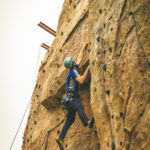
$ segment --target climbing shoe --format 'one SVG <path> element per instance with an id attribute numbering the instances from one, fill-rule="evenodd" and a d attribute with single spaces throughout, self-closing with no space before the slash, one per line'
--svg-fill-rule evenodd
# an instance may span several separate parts
<path id="1" fill-rule="evenodd" d="M 89 128 L 93 128 L 94 122 L 95 122 L 94 117 L 92 119 L 88 121 L 88 124 Z"/>
<path id="2" fill-rule="evenodd" d="M 56 141 L 60 149 L 60 150 L 64 150 L 63 145 L 63 140 L 62 140 L 58 138 L 57 140 L 56 138 Z"/>

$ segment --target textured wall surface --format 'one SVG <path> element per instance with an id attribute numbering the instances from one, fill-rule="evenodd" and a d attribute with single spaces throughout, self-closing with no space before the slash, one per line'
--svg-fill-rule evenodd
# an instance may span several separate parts
<path id="1" fill-rule="evenodd" d="M 126 0 L 94 0 L 90 2 L 89 15 L 89 40 L 91 43 L 90 63 L 91 75 L 91 103 L 95 118 L 98 135 L 101 147 L 102 150 L 111 149 L 117 149 L 146 150 L 150 150 L 150 143 L 149 139 L 150 131 L 150 92 L 149 56 L 150 50 L 149 51 L 150 37 L 150 25 L 149 27 L 150 19 L 150 1 L 146 0 L 140 1 L 136 0 L 132 1 Z"/>
<path id="2" fill-rule="evenodd" d="M 59 19 L 56 37 L 40 66 L 39 73 L 32 98 L 32 104 L 26 128 L 24 134 L 23 150 L 57 150 L 59 149 L 55 141 L 64 123 L 65 119 L 61 112 L 60 100 L 65 90 L 65 82 L 68 71 L 63 67 L 63 62 L 66 57 L 71 56 L 76 60 L 81 49 L 83 42 L 87 42 L 88 46 L 85 50 L 85 54 L 80 66 L 81 75 L 90 61 L 90 67 L 91 77 L 89 74 L 87 81 L 80 88 L 80 93 L 84 107 L 85 105 L 85 111 L 90 119 L 94 114 L 95 120 L 95 127 L 91 130 L 83 126 L 77 114 L 75 123 L 71 127 L 65 139 L 64 148 L 70 150 L 145 150 L 150 150 L 150 62 L 150 0 L 96 0 L 65 0 Z"/>

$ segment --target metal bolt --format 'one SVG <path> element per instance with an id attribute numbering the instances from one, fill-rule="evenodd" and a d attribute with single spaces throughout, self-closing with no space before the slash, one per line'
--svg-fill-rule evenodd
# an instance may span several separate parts
<path id="1" fill-rule="evenodd" d="M 34 121 L 35 126 L 37 122 L 34 120 Z"/>
<path id="2" fill-rule="evenodd" d="M 133 15 L 133 12 L 131 10 L 129 13 L 129 16 Z"/>
<path id="3" fill-rule="evenodd" d="M 106 93 L 109 97 L 110 93 L 110 90 L 106 90 Z"/>
<path id="4" fill-rule="evenodd" d="M 106 24 L 104 23 L 103 25 L 105 29 L 106 25 Z"/>
<path id="5" fill-rule="evenodd" d="M 60 82 L 61 81 L 57 80 L 57 83 L 60 84 Z"/>
<path id="6" fill-rule="evenodd" d="M 120 141 L 120 146 L 122 146 L 122 141 Z"/>
<path id="7" fill-rule="evenodd" d="M 101 10 L 100 8 L 99 13 L 102 14 L 102 9 Z"/>
<path id="8" fill-rule="evenodd" d="M 109 147 L 109 142 L 107 142 L 107 147 Z"/>
<path id="9" fill-rule="evenodd" d="M 112 150 L 115 150 L 115 144 L 113 140 L 112 145 Z"/>
<path id="10" fill-rule="evenodd" d="M 57 134 L 61 133 L 60 132 L 60 130 L 57 130 Z"/>
<path id="11" fill-rule="evenodd" d="M 106 71 L 107 67 L 105 63 L 103 67 L 104 71 Z"/>
<path id="12" fill-rule="evenodd" d="M 120 112 L 120 117 L 123 117 L 123 112 Z"/>
<path id="13" fill-rule="evenodd" d="M 57 67 L 60 67 L 60 64 L 57 64 Z"/>
<path id="14" fill-rule="evenodd" d="M 109 47 L 109 51 L 112 52 L 112 47 Z"/>
<path id="15" fill-rule="evenodd" d="M 97 37 L 97 42 L 101 41 L 100 40 L 100 37 Z"/>

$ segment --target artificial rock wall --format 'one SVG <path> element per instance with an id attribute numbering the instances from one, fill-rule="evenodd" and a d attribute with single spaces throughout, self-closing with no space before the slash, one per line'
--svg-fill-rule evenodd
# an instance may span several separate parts
<path id="1" fill-rule="evenodd" d="M 76 120 L 69 130 L 65 140 L 64 147 L 67 150 L 116 150 L 150 150 L 150 145 L 149 138 L 150 132 L 150 71 L 150 25 L 150 1 L 148 0 L 88 0 L 65 0 L 59 19 L 56 37 L 40 66 L 39 73 L 32 98 L 32 103 L 26 128 L 24 133 L 22 150 L 55 150 L 59 149 L 55 141 L 64 123 L 65 118 L 61 111 L 60 100 L 65 90 L 65 82 L 68 71 L 64 68 L 63 64 L 64 58 L 71 56 L 76 60 L 83 43 L 84 42 L 88 43 L 83 59 L 80 66 L 80 73 L 83 73 L 88 64 L 90 64 L 90 73 L 86 82 L 80 88 L 80 93 L 84 107 L 85 105 L 85 111 L 90 119 L 94 114 L 95 120 L 95 127 L 91 130 L 83 126 L 77 114 Z"/>

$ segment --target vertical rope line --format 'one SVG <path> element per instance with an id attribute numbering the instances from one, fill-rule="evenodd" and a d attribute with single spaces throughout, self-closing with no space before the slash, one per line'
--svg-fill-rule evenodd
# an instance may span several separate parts
<path id="1" fill-rule="evenodd" d="M 16 133 L 14 137 L 10 147 L 9 150 L 11 150 L 13 146 L 14 143 L 19 131 L 25 116 L 30 105 L 32 98 L 33 97 L 31 97 L 25 111 L 22 118 Z M 40 57 L 40 55 L 41 45 L 38 52 L 38 57 L 36 67 L 36 74 L 37 76 L 38 69 L 38 65 Z M 35 80 L 35 82 L 36 82 L 36 81 Z"/>

